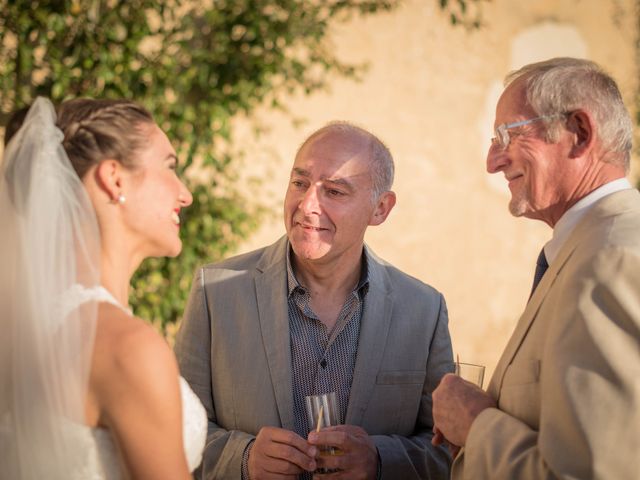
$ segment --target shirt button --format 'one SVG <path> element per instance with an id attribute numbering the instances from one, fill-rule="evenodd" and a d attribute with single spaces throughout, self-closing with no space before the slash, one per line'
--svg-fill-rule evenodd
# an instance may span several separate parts
<path id="1" fill-rule="evenodd" d="M 320 365 L 323 369 L 326 368 L 327 364 L 327 363 L 326 359 L 322 359 L 320 363 Z"/>

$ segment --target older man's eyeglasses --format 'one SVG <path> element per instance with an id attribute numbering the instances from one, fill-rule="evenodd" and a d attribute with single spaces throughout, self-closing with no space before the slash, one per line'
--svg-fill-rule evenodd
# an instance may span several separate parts
<path id="1" fill-rule="evenodd" d="M 502 124 L 496 127 L 494 131 L 494 136 L 491 140 L 492 145 L 497 146 L 504 150 L 507 148 L 510 143 L 511 137 L 509 131 L 511 129 L 524 126 L 535 122 L 558 117 L 564 114 L 553 114 L 533 118 L 512 123 Z"/>

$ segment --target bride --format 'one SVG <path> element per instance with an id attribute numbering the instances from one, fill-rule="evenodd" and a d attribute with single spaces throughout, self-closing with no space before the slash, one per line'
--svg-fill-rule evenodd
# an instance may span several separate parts
<path id="1" fill-rule="evenodd" d="M 175 256 L 181 251 L 179 211 L 193 201 L 190 193 L 176 175 L 177 156 L 167 137 L 143 108 L 129 101 L 80 99 L 64 102 L 56 113 L 49 100 L 37 98 L 20 129 L 7 145 L 0 171 L 0 293 L 0 479 L 118 479 L 122 478 L 187 479 L 200 462 L 206 434 L 206 415 L 201 404 L 179 374 L 175 358 L 165 341 L 146 323 L 132 315 L 127 305 L 130 278 L 143 259 L 152 256 Z"/>

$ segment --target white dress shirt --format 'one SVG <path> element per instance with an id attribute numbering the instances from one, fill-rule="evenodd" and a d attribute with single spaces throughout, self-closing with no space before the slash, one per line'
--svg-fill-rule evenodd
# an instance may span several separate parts
<path id="1" fill-rule="evenodd" d="M 619 191 L 633 188 L 629 181 L 625 178 L 620 178 L 605 184 L 590 193 L 581 199 L 574 205 L 564 213 L 554 227 L 552 239 L 547 242 L 544 247 L 545 255 L 548 264 L 551 265 L 573 230 L 588 210 L 599 200 L 611 194 Z"/>

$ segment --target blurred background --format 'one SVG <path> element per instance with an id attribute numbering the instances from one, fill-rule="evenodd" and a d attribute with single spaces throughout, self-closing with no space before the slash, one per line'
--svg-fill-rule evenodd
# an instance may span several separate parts
<path id="1" fill-rule="evenodd" d="M 618 82 L 629 110 L 636 119 L 638 92 L 638 46 L 639 2 L 635 0 L 415 0 L 393 1 L 359 0 L 115 1 L 0 1 L 0 125 L 4 125 L 13 111 L 30 103 L 39 94 L 60 101 L 78 96 L 134 98 L 148 107 L 179 149 L 183 174 L 196 198 L 183 220 L 184 253 L 175 260 L 153 259 L 145 262 L 133 282 L 132 301 L 136 314 L 155 324 L 172 342 L 196 266 L 272 243 L 284 233 L 281 210 L 291 164 L 297 147 L 311 132 L 332 120 L 347 120 L 376 133 L 389 147 L 395 157 L 397 205 L 384 225 L 370 228 L 366 240 L 378 255 L 441 291 L 448 302 L 453 346 L 462 361 L 487 365 L 489 376 L 528 298 L 537 254 L 552 232 L 544 223 L 512 218 L 507 209 L 509 194 L 503 177 L 487 175 L 484 162 L 492 131 L 494 111 L 505 74 L 525 64 L 561 55 L 588 58 L 602 65 Z M 630 178 L 636 182 L 636 160 Z"/>

